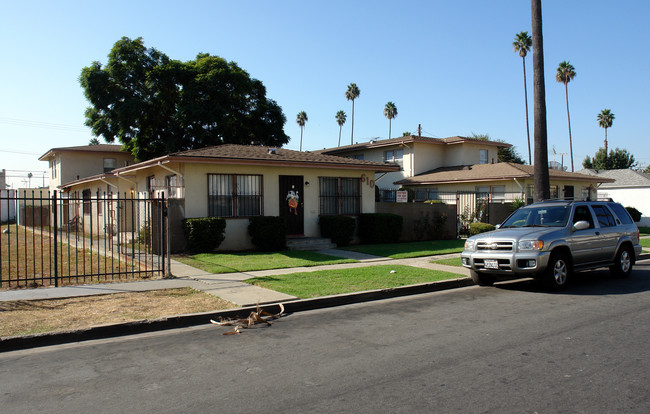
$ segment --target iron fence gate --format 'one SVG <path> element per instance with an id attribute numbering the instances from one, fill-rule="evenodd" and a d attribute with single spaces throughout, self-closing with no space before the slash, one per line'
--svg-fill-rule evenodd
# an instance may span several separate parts
<path id="1" fill-rule="evenodd" d="M 57 286 L 61 285 L 155 277 L 168 274 L 169 264 L 166 215 L 167 205 L 165 198 L 153 198 L 111 193 L 93 194 L 85 191 L 80 195 L 59 194 L 33 190 L 30 194 L 1 194 L 0 199 L 0 218 L 4 208 L 16 212 L 15 217 L 1 224 L 2 232 L 0 236 L 0 288 L 17 287 Z"/>

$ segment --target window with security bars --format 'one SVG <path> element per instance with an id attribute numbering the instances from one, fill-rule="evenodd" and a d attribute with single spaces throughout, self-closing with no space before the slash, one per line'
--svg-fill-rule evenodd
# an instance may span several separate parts
<path id="1" fill-rule="evenodd" d="M 331 177 L 319 177 L 319 193 L 320 215 L 359 215 L 361 202 L 361 182 L 360 178 Z"/>
<path id="2" fill-rule="evenodd" d="M 212 217 L 245 217 L 258 216 L 262 215 L 262 203 L 263 199 L 262 186 L 262 176 L 258 175 L 218 174 L 208 174 L 208 215 Z"/>

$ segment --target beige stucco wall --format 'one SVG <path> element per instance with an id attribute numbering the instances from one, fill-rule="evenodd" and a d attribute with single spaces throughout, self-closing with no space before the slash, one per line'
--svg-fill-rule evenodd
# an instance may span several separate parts
<path id="1" fill-rule="evenodd" d="M 444 159 L 443 165 L 439 166 L 447 166 L 468 165 L 479 164 L 480 158 L 480 150 L 488 150 L 488 163 L 497 163 L 498 148 L 492 146 L 470 143 L 464 143 L 462 144 L 458 144 L 445 146 Z"/>
<path id="2" fill-rule="evenodd" d="M 57 190 L 60 185 L 82 178 L 98 175 L 104 173 L 104 159 L 111 158 L 116 159 L 116 166 L 118 168 L 133 164 L 133 156 L 127 153 L 113 152 L 109 152 L 61 151 L 54 156 L 49 164 L 49 173 L 50 177 L 49 184 L 50 191 Z"/>
<path id="3" fill-rule="evenodd" d="M 310 237 L 320 237 L 320 230 L 318 225 L 319 205 L 319 177 L 340 177 L 367 178 L 361 182 L 361 213 L 371 213 L 375 211 L 375 192 L 373 183 L 374 171 L 349 170 L 325 168 L 274 167 L 264 166 L 203 164 L 190 164 L 168 163 L 166 166 L 182 174 L 185 187 L 185 214 L 187 218 L 207 217 L 208 211 L 208 181 L 207 174 L 217 173 L 226 174 L 259 174 L 263 176 L 263 211 L 265 216 L 279 216 L 279 176 L 284 175 L 303 176 L 303 182 L 310 182 L 304 188 L 304 193 L 301 198 L 304 203 L 304 235 Z M 225 239 L 218 250 L 240 250 L 253 248 L 247 229 L 250 221 L 246 218 L 227 218 Z M 146 194 L 146 177 L 153 175 L 158 182 L 172 172 L 156 166 L 137 171 L 137 191 L 142 194 Z"/>

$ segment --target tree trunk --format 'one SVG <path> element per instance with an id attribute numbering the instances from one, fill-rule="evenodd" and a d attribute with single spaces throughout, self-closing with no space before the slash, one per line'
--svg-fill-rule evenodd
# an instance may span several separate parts
<path id="1" fill-rule="evenodd" d="M 354 99 L 352 99 L 352 108 L 351 125 L 351 145 L 353 145 L 353 139 L 354 121 Z"/>
<path id="2" fill-rule="evenodd" d="M 528 151 L 528 157 L 529 165 L 533 165 L 531 153 L 530 133 L 529 130 L 529 117 L 528 112 L 527 93 L 526 75 L 525 62 L 525 57 L 522 57 L 523 63 L 524 82 L 525 100 L 526 122 L 527 137 Z"/>
<path id="3" fill-rule="evenodd" d="M 342 125 L 340 125 L 339 137 L 338 141 L 338 145 L 340 148 L 341 137 L 342 129 Z"/>
<path id="4" fill-rule="evenodd" d="M 566 98 L 567 116 L 568 121 L 569 141 L 570 145 L 571 167 L 571 172 L 574 172 L 573 154 L 572 145 L 572 139 L 571 128 L 569 110 L 568 91 L 568 87 L 566 82 L 565 84 L 565 94 Z"/>
<path id="5" fill-rule="evenodd" d="M 391 137 L 391 118 L 389 118 L 389 132 L 388 139 L 392 138 Z"/>
<path id="6" fill-rule="evenodd" d="M 547 141 L 547 133 L 544 68 L 542 26 L 542 19 L 541 0 L 531 0 L 532 33 L 533 49 L 534 91 L 534 146 L 535 150 L 534 157 L 534 202 L 541 201 L 550 198 L 550 190 L 548 164 Z"/>
<path id="7" fill-rule="evenodd" d="M 607 132 L 607 127 L 605 127 L 605 137 L 604 146 L 606 158 L 608 155 L 608 149 Z"/>

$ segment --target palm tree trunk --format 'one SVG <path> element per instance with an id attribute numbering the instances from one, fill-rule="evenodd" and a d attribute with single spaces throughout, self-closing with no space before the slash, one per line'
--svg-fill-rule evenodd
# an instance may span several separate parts
<path id="1" fill-rule="evenodd" d="M 391 137 L 391 120 L 389 117 L 389 132 L 388 139 L 392 138 Z"/>
<path id="2" fill-rule="evenodd" d="M 340 146 L 341 139 L 342 125 L 340 125 L 340 126 L 339 136 L 338 143 L 339 148 Z"/>
<path id="3" fill-rule="evenodd" d="M 547 128 L 545 94 L 544 63 L 543 50 L 542 19 L 541 0 L 531 0 L 532 35 L 533 47 L 534 92 L 534 201 L 541 201 L 550 198 L 550 191 L 548 161 L 547 136 Z"/>
<path id="4" fill-rule="evenodd" d="M 608 149 L 607 132 L 607 127 L 605 127 L 605 142 L 604 140 L 605 155 L 607 158 L 608 154 Z"/>
<path id="5" fill-rule="evenodd" d="M 526 74 L 525 61 L 525 57 L 522 58 L 523 64 L 524 83 L 525 99 L 526 122 L 527 135 L 528 153 L 528 157 L 529 165 L 532 165 L 531 148 L 530 140 L 529 123 L 528 107 L 527 98 L 527 93 Z"/>
<path id="6" fill-rule="evenodd" d="M 299 149 L 300 153 L 302 151 L 302 147 L 303 133 L 303 129 L 301 126 L 301 131 L 300 146 L 300 151 Z"/>
<path id="7" fill-rule="evenodd" d="M 565 94 L 566 98 L 567 116 L 568 120 L 569 140 L 570 145 L 571 167 L 571 172 L 574 172 L 573 156 L 572 143 L 571 127 L 570 120 L 569 112 L 568 91 L 568 87 L 566 82 L 565 84 Z"/>
<path id="8" fill-rule="evenodd" d="M 353 141 L 354 123 L 354 98 L 352 101 L 352 108 L 351 125 L 351 145 L 353 145 Z"/>

